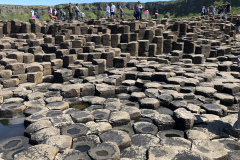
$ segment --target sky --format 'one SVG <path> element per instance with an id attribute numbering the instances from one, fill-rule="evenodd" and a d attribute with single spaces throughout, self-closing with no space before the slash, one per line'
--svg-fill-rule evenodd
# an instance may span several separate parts
<path id="1" fill-rule="evenodd" d="M 72 0 L 0 0 L 0 4 L 4 4 L 17 5 L 52 5 L 63 4 L 70 3 L 70 2 L 74 4 L 77 3 L 85 3 L 102 2 L 136 2 L 139 0 L 90 0 L 86 1 Z M 139 2 L 143 2 L 143 3 L 147 2 L 164 1 L 170 1 L 168 0 L 142 0 Z"/>

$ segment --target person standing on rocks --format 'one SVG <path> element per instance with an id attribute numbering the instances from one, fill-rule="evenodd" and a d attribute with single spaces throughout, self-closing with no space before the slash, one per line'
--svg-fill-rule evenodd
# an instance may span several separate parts
<path id="1" fill-rule="evenodd" d="M 148 9 L 145 9 L 145 13 L 144 11 L 145 15 L 145 18 L 148 19 L 148 15 L 149 13 Z"/>
<path id="2" fill-rule="evenodd" d="M 63 11 L 63 9 L 60 10 L 61 16 L 61 20 L 65 20 L 66 13 Z"/>
<path id="3" fill-rule="evenodd" d="M 108 4 L 106 4 L 106 20 L 110 15 L 110 8 Z"/>
<path id="4" fill-rule="evenodd" d="M 215 6 L 213 6 L 212 11 L 212 17 L 215 17 L 216 9 L 215 11 Z"/>
<path id="5" fill-rule="evenodd" d="M 210 11 L 209 7 L 208 6 L 206 13 L 206 15 L 209 15 Z"/>
<path id="6" fill-rule="evenodd" d="M 81 20 L 83 21 L 85 16 L 84 12 L 81 12 Z"/>
<path id="7" fill-rule="evenodd" d="M 201 16 L 205 15 L 205 6 L 203 6 L 201 12 Z"/>
<path id="8" fill-rule="evenodd" d="M 227 5 L 227 14 L 229 14 L 231 10 L 231 4 L 229 2 Z"/>
<path id="9" fill-rule="evenodd" d="M 69 19 L 72 20 L 73 18 L 73 8 L 71 3 L 69 3 L 68 9 Z"/>
<path id="10" fill-rule="evenodd" d="M 139 20 L 142 21 L 142 7 L 143 9 L 142 4 L 140 4 L 140 1 L 138 1 L 139 15 Z"/>
<path id="11" fill-rule="evenodd" d="M 49 13 L 50 21 L 52 19 L 52 15 L 53 11 L 51 7 L 49 6 L 48 5 Z"/>
<path id="12" fill-rule="evenodd" d="M 30 12 L 31 14 L 31 18 L 36 18 L 34 15 L 34 11 L 32 7 Z"/>
<path id="13" fill-rule="evenodd" d="M 123 10 L 121 6 L 119 6 L 120 14 L 121 19 L 122 18 L 122 14 L 123 16 L 124 14 Z"/>
<path id="14" fill-rule="evenodd" d="M 39 19 L 39 16 L 37 11 L 36 14 L 36 18 Z"/>
<path id="15" fill-rule="evenodd" d="M 58 19 L 58 13 L 56 9 L 54 9 L 53 16 L 56 17 L 57 21 Z"/>
<path id="16" fill-rule="evenodd" d="M 136 18 L 136 20 L 139 20 L 140 15 L 139 17 L 140 11 L 138 2 L 135 6 L 135 9 L 134 14 Z"/>
<path id="17" fill-rule="evenodd" d="M 80 12 L 78 6 L 78 2 L 75 7 L 76 16 L 75 20 L 79 20 L 78 19 Z"/>
<path id="18" fill-rule="evenodd" d="M 240 15 L 239 15 L 236 21 L 236 33 L 238 36 L 240 29 Z"/>
<path id="19" fill-rule="evenodd" d="M 111 6 L 110 9 L 112 18 L 112 20 L 114 16 L 116 11 L 115 5 L 112 3 L 111 2 Z"/>
<path id="20" fill-rule="evenodd" d="M 157 19 L 158 13 L 158 9 L 156 8 L 154 8 L 154 11 L 155 19 Z"/>

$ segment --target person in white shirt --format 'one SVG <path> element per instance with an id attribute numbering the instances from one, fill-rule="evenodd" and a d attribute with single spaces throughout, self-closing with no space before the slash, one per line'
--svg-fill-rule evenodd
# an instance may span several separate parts
<path id="1" fill-rule="evenodd" d="M 81 20 L 84 20 L 85 15 L 82 11 L 81 14 Z"/>
<path id="2" fill-rule="evenodd" d="M 48 7 L 49 11 L 49 16 L 51 20 L 52 16 L 53 11 L 51 7 L 49 5 Z"/>
<path id="3" fill-rule="evenodd" d="M 109 8 L 108 4 L 106 4 L 106 19 L 109 17 L 110 13 L 110 6 Z"/>
<path id="4" fill-rule="evenodd" d="M 78 2 L 75 7 L 76 16 L 75 20 L 78 20 L 79 14 L 80 12 L 78 6 Z"/>
<path id="5" fill-rule="evenodd" d="M 112 20 L 115 14 L 115 9 L 116 11 L 115 4 L 114 6 L 112 2 L 111 5 L 111 6 L 110 10 L 112 18 Z"/>

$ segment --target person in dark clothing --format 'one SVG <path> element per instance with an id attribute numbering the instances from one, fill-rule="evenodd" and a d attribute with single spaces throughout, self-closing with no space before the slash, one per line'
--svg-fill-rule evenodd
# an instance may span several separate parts
<path id="1" fill-rule="evenodd" d="M 222 10 L 222 8 L 220 6 L 218 9 L 218 14 L 221 14 Z"/>
<path id="2" fill-rule="evenodd" d="M 72 3 L 69 3 L 68 10 L 69 15 L 69 19 L 72 20 L 73 18 L 73 8 L 71 4 Z"/>
<path id="3" fill-rule="evenodd" d="M 135 9 L 134 14 L 136 18 L 136 20 L 139 20 L 139 16 L 140 12 L 138 3 L 135 5 Z"/>
<path id="4" fill-rule="evenodd" d="M 240 28 L 240 16 L 239 16 L 236 21 L 236 34 L 239 34 Z"/>
<path id="5" fill-rule="evenodd" d="M 124 15 L 123 9 L 120 5 L 119 7 L 120 12 L 120 16 L 122 19 L 122 15 Z"/>
<path id="6" fill-rule="evenodd" d="M 58 20 L 58 13 L 56 9 L 54 9 L 53 16 L 55 16 Z"/>
<path id="7" fill-rule="evenodd" d="M 227 14 L 229 14 L 231 9 L 231 4 L 229 2 L 227 5 Z"/>
<path id="8" fill-rule="evenodd" d="M 142 21 L 142 7 L 143 9 L 142 3 L 141 5 L 139 0 L 138 2 L 139 14 L 139 20 Z"/>
<path id="9" fill-rule="evenodd" d="M 201 16 L 205 15 L 205 6 L 203 6 L 201 10 Z"/>
<path id="10" fill-rule="evenodd" d="M 155 19 L 157 19 L 158 13 L 158 9 L 156 8 L 154 8 L 154 11 Z"/>

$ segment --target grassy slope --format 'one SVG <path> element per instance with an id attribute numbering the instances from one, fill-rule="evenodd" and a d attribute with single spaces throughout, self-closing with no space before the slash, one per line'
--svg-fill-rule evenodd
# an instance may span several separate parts
<path id="1" fill-rule="evenodd" d="M 0 18 L 0 20 L 7 20 L 18 19 L 22 21 L 28 21 L 30 17 L 30 10 L 28 9 L 13 9 L 8 13 L 1 13 Z M 95 19 L 97 18 L 101 18 L 105 17 L 105 11 L 101 10 L 96 10 L 98 9 L 94 6 L 92 6 L 91 10 L 80 10 L 83 11 L 85 13 L 85 17 L 87 18 L 91 18 Z M 177 13 L 174 13 L 174 11 L 170 12 L 159 13 L 158 18 L 181 18 L 186 17 L 198 16 L 201 14 L 197 11 L 194 13 L 187 13 L 186 15 L 182 16 L 178 16 L 176 17 Z M 49 20 L 48 11 L 47 6 L 34 6 L 33 5 L 34 11 L 36 7 L 36 11 L 38 9 L 40 20 L 43 21 Z M 235 1 L 233 5 L 238 7 L 232 7 L 232 9 L 231 13 L 235 15 L 237 15 L 239 14 L 240 6 L 240 2 L 236 1 Z M 134 18 L 133 15 L 133 10 L 128 10 L 130 9 L 126 8 L 124 10 L 125 15 L 122 16 L 125 18 Z M 223 6 L 225 3 L 221 0 L 219 1 L 216 1 L 212 4 L 215 5 L 217 9 L 219 6 Z M 175 12 L 179 7 L 179 9 L 183 7 L 184 6 L 179 5 L 175 5 L 174 8 Z M 67 5 L 60 5 L 56 6 L 59 8 L 63 8 L 65 12 L 67 11 L 65 7 L 63 7 Z M 118 9 L 116 13 L 118 17 L 120 15 L 119 10 Z M 150 10 L 149 18 L 151 18 L 151 12 Z M 144 13 L 143 12 L 142 17 L 145 17 Z M 212 7 L 213 6 L 209 6 L 211 10 Z M 174 3 L 170 1 L 169 3 Z M 178 0 L 176 1 L 180 1 L 182 0 Z M 181 4 L 184 5 L 184 4 L 185 3 Z"/>

